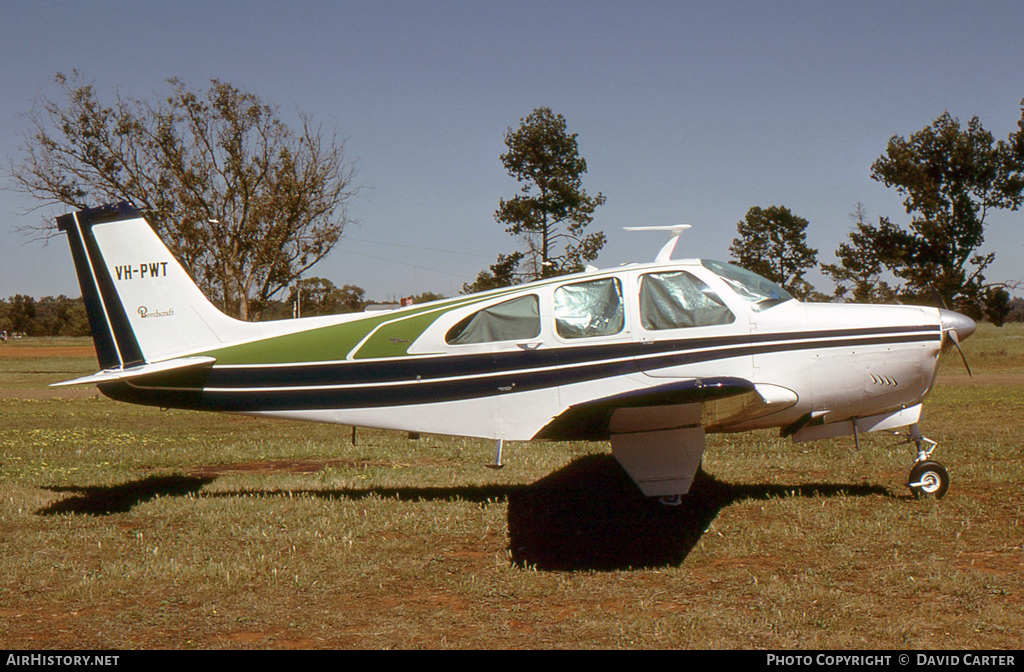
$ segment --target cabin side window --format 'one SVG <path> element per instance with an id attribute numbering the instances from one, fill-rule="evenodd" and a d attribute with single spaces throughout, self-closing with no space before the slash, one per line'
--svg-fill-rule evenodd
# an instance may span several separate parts
<path id="1" fill-rule="evenodd" d="M 539 336 L 540 332 L 539 302 L 536 295 L 528 295 L 500 303 L 476 312 L 458 323 L 447 332 L 445 340 L 448 345 L 458 345 L 529 339 Z"/>
<path id="2" fill-rule="evenodd" d="M 620 281 L 614 277 L 599 280 L 563 285 L 555 290 L 553 307 L 556 331 L 559 336 L 568 339 L 583 338 L 612 335 L 621 332 L 624 327 L 624 313 Z"/>
<path id="3" fill-rule="evenodd" d="M 728 324 L 734 321 L 735 317 L 713 290 L 702 281 L 689 273 L 680 271 L 642 275 L 640 287 L 640 305 L 641 325 L 648 330 L 674 329 Z"/>

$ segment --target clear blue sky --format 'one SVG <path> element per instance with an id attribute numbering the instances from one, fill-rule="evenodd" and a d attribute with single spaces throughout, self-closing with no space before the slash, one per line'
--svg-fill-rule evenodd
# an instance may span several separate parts
<path id="1" fill-rule="evenodd" d="M 500 165 L 504 132 L 540 105 L 564 115 L 588 163 L 586 190 L 608 197 L 591 226 L 609 235 L 598 266 L 651 260 L 663 241 L 659 234 L 623 233 L 622 226 L 691 223 L 680 245 L 681 255 L 727 259 L 737 223 L 751 206 L 783 205 L 810 221 L 808 239 L 827 263 L 852 226 L 849 215 L 860 201 L 874 222 L 882 215 L 907 223 L 897 194 L 870 179 L 870 167 L 894 134 L 906 136 L 925 127 L 946 110 L 966 123 L 974 115 L 1000 140 L 1015 129 L 1024 92 L 1024 2 L 856 1 L 716 2 L 517 2 L 513 1 L 233 2 L 4 1 L 0 9 L 0 161 L 18 161 L 27 125 L 21 116 L 41 93 L 55 98 L 54 73 L 77 69 L 107 100 L 116 92 L 139 98 L 166 93 L 165 79 L 174 76 L 197 89 L 218 78 L 274 101 L 289 121 L 297 108 L 348 137 L 347 154 L 358 161 L 358 181 L 370 187 L 351 209 L 360 222 L 312 274 L 363 287 L 378 301 L 426 291 L 452 294 L 517 242 L 492 220 L 499 198 L 513 195 L 517 186 Z M 44 247 L 14 233 L 34 203 L 11 191 L 0 191 L 0 295 L 80 295 L 63 237 Z M 988 280 L 1024 280 L 1024 212 L 993 216 L 984 250 L 998 253 Z"/>

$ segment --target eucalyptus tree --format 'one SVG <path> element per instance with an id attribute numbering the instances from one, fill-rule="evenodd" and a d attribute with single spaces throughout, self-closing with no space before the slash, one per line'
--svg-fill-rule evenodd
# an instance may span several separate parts
<path id="1" fill-rule="evenodd" d="M 14 189 L 38 199 L 40 208 L 56 206 L 79 209 L 127 199 L 136 205 L 207 295 L 231 314 L 247 320 L 330 252 L 349 220 L 347 204 L 360 190 L 354 183 L 355 165 L 345 157 L 343 137 L 326 133 L 301 111 L 294 131 L 282 119 L 276 106 L 228 83 L 213 79 L 207 91 L 193 91 L 177 78 L 168 80 L 169 94 L 150 101 L 117 95 L 108 103 L 102 102 L 94 86 L 82 82 L 77 72 L 70 78 L 58 73 L 59 101 L 41 96 L 25 116 L 29 125 L 19 163 L 12 162 L 8 172 Z M 52 235 L 52 216 L 22 228 L 30 234 Z"/>
<path id="2" fill-rule="evenodd" d="M 821 265 L 823 272 L 832 277 L 836 285 L 834 296 L 839 299 L 857 303 L 893 303 L 898 301 L 897 287 L 893 286 L 887 276 L 887 270 L 894 258 L 892 239 L 900 235 L 899 229 L 886 218 L 880 218 L 877 227 L 870 224 L 863 204 L 857 203 L 855 210 L 850 216 L 854 221 L 854 227 L 849 234 L 849 242 L 841 243 L 836 251 L 837 263 Z"/>

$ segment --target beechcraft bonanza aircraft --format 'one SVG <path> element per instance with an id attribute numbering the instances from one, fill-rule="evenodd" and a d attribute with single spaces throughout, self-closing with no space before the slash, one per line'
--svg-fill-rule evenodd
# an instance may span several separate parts
<path id="1" fill-rule="evenodd" d="M 800 303 L 772 282 L 735 266 L 709 260 L 671 260 L 682 227 L 666 227 L 672 234 L 653 263 L 630 264 L 392 310 L 254 323 L 234 320 L 213 307 L 132 204 L 122 203 L 60 216 L 57 224 L 68 236 L 102 371 L 57 385 L 96 384 L 105 396 L 130 403 L 495 439 L 500 453 L 503 440 L 610 440 L 613 455 L 644 494 L 671 503 L 687 492 L 703 457 L 706 433 L 776 428 L 797 442 L 910 426 L 907 438 L 918 450 L 907 483 L 916 496 L 942 497 L 948 488 L 947 470 L 929 458 L 936 445 L 917 431 L 922 402 L 934 384 L 940 353 L 974 333 L 974 321 L 950 310 L 923 307 Z"/>

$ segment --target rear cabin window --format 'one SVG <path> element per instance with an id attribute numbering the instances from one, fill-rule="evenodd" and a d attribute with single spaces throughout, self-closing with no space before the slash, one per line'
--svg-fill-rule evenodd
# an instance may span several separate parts
<path id="1" fill-rule="evenodd" d="M 640 292 L 640 310 L 642 326 L 648 330 L 662 330 L 728 324 L 734 321 L 735 317 L 713 290 L 702 281 L 689 273 L 681 271 L 643 275 L 641 279 Z"/>
<path id="2" fill-rule="evenodd" d="M 554 291 L 554 314 L 556 331 L 559 336 L 569 339 L 595 337 L 616 334 L 622 331 L 624 326 L 624 312 L 620 282 L 615 277 L 593 281 L 564 285 Z"/>
<path id="3" fill-rule="evenodd" d="M 507 301 L 476 312 L 458 323 L 447 332 L 445 339 L 449 345 L 458 345 L 530 339 L 540 335 L 539 301 L 536 295 L 529 295 Z"/>

